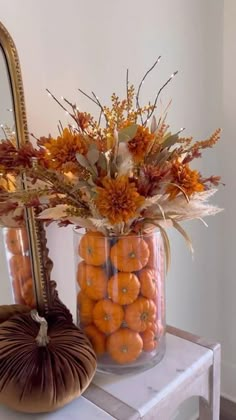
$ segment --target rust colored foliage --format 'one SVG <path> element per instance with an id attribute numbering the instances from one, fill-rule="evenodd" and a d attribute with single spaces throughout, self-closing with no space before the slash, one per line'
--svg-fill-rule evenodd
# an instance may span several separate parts
<path id="1" fill-rule="evenodd" d="M 191 170 L 187 164 L 183 164 L 177 161 L 172 164 L 171 173 L 171 179 L 170 183 L 167 188 L 166 192 L 171 200 L 175 198 L 179 193 L 184 192 L 188 197 L 197 192 L 202 192 L 205 188 L 201 181 L 201 177 L 200 173 L 196 170 Z"/>
<path id="2" fill-rule="evenodd" d="M 134 161 L 138 163 L 142 162 L 147 152 L 147 151 L 150 147 L 151 142 L 153 141 L 155 136 L 154 135 L 150 133 L 149 129 L 141 126 L 138 126 L 138 128 L 136 134 L 133 139 L 129 140 L 128 144 L 128 148 L 133 157 Z"/>

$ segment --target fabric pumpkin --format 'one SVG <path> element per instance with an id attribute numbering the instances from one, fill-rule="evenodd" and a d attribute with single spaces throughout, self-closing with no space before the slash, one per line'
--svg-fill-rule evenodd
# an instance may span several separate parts
<path id="1" fill-rule="evenodd" d="M 14 304 L 10 305 L 1 305 L 0 308 L 0 324 L 6 321 L 13 316 L 18 314 L 30 312 L 31 308 L 28 307 L 28 306 L 17 304 Z"/>
<path id="2" fill-rule="evenodd" d="M 68 310 L 63 311 L 59 305 L 47 317 L 47 323 L 41 320 L 41 325 L 32 318 L 32 312 L 11 317 L 0 325 L 0 403 L 18 411 L 31 413 L 50 412 L 63 406 L 79 396 L 87 387 L 93 378 L 96 368 L 96 357 L 89 341 L 83 332 L 72 323 L 71 316 Z"/>

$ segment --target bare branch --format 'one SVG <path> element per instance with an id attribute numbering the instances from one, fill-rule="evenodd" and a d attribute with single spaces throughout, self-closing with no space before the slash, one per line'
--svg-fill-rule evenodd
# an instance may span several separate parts
<path id="1" fill-rule="evenodd" d="M 97 102 L 96 102 L 97 104 L 100 108 L 106 120 L 107 126 L 109 125 L 109 122 L 106 115 L 103 107 L 97 96 L 93 91 L 92 94 Z"/>
<path id="2" fill-rule="evenodd" d="M 98 101 L 96 101 L 90 96 L 82 90 L 80 89 L 77 90 L 89 99 L 98 106 L 99 106 L 97 102 Z"/>
<path id="3" fill-rule="evenodd" d="M 48 91 L 49 96 L 51 96 L 62 109 L 69 115 L 70 115 L 70 116 L 76 123 L 78 125 L 77 119 L 76 119 L 75 115 L 74 115 L 67 110 L 64 106 L 49 90 L 50 89 L 46 89 L 47 93 Z M 64 97 L 63 99 L 65 100 Z"/>
<path id="4" fill-rule="evenodd" d="M 161 56 L 159 56 L 155 62 L 151 67 L 145 74 L 141 80 L 141 81 L 138 88 L 136 96 L 136 108 L 139 109 L 140 107 L 139 101 L 139 97 L 141 89 L 142 86 L 145 80 L 149 73 L 153 70 L 160 60 L 161 58 Z M 142 115 L 140 115 L 142 124 L 143 124 Z"/>
<path id="5" fill-rule="evenodd" d="M 153 114 L 156 107 L 157 102 L 160 95 L 162 91 L 170 82 L 173 78 L 173 77 L 177 75 L 178 71 L 175 71 L 170 77 L 159 90 L 156 96 L 153 106 L 153 108 L 150 114 L 149 113 L 144 123 L 145 126 L 146 124 L 150 118 Z"/>

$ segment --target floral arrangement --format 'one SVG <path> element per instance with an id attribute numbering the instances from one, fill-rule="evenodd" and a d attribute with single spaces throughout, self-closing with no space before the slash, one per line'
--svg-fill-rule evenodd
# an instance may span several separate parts
<path id="1" fill-rule="evenodd" d="M 158 227 L 164 239 L 167 254 L 169 245 L 165 227 L 172 226 L 178 230 L 190 244 L 189 238 L 180 224 L 182 220 L 199 219 L 217 213 L 220 209 L 209 204 L 208 199 L 215 193 L 220 181 L 218 176 L 205 177 L 190 166 L 194 159 L 201 157 L 202 150 L 214 146 L 221 136 L 219 128 L 206 140 L 193 142 L 192 137 L 182 137 L 182 130 L 176 133 L 172 133 L 166 121 L 168 106 L 157 118 L 154 114 L 158 109 L 158 102 L 161 92 L 177 72 L 173 73 L 167 81 L 159 90 L 153 103 L 144 106 L 140 105 L 140 93 L 144 80 L 159 61 L 159 58 L 143 77 L 137 89 L 130 83 L 128 71 L 126 81 L 126 97 L 122 100 L 113 92 L 110 107 L 103 105 L 95 94 L 90 95 L 80 90 L 87 98 L 97 105 L 100 114 L 97 120 L 87 112 L 83 112 L 74 104 L 65 99 L 60 101 L 48 91 L 49 95 L 70 115 L 72 123 L 65 127 L 58 125 L 59 135 L 55 138 L 51 136 L 38 138 L 17 148 L 11 138 L 0 142 L 0 169 L 2 181 L 0 185 L 0 222 L 6 224 L 6 215 L 10 214 L 17 221 L 19 217 L 19 210 L 25 207 L 34 207 L 39 218 L 48 222 L 57 221 L 61 226 L 70 223 L 94 231 L 100 231 L 107 236 L 118 235 L 126 235 L 132 232 L 146 232 Z M 28 188 L 6 188 L 19 177 L 23 179 Z"/>

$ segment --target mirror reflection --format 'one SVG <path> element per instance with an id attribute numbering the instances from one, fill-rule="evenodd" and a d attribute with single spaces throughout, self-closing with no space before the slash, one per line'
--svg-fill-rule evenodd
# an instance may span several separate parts
<path id="1" fill-rule="evenodd" d="M 13 106 L 12 94 L 8 70 L 4 53 L 0 46 L 0 118 L 1 134 L 0 138 L 6 138 L 10 136 L 15 136 L 15 122 Z"/>
<path id="2" fill-rule="evenodd" d="M 12 140 L 16 138 L 15 129 L 15 122 L 13 102 L 11 86 L 5 55 L 1 47 L 0 48 L 0 141 L 5 141 L 8 137 Z M 0 274 L 1 278 L 0 283 L 0 304 L 9 304 L 14 302 L 12 284 L 9 276 L 8 267 L 5 249 L 4 228 L 0 228 Z M 2 177 L 0 171 L 0 188 L 8 188 L 10 187 Z"/>

